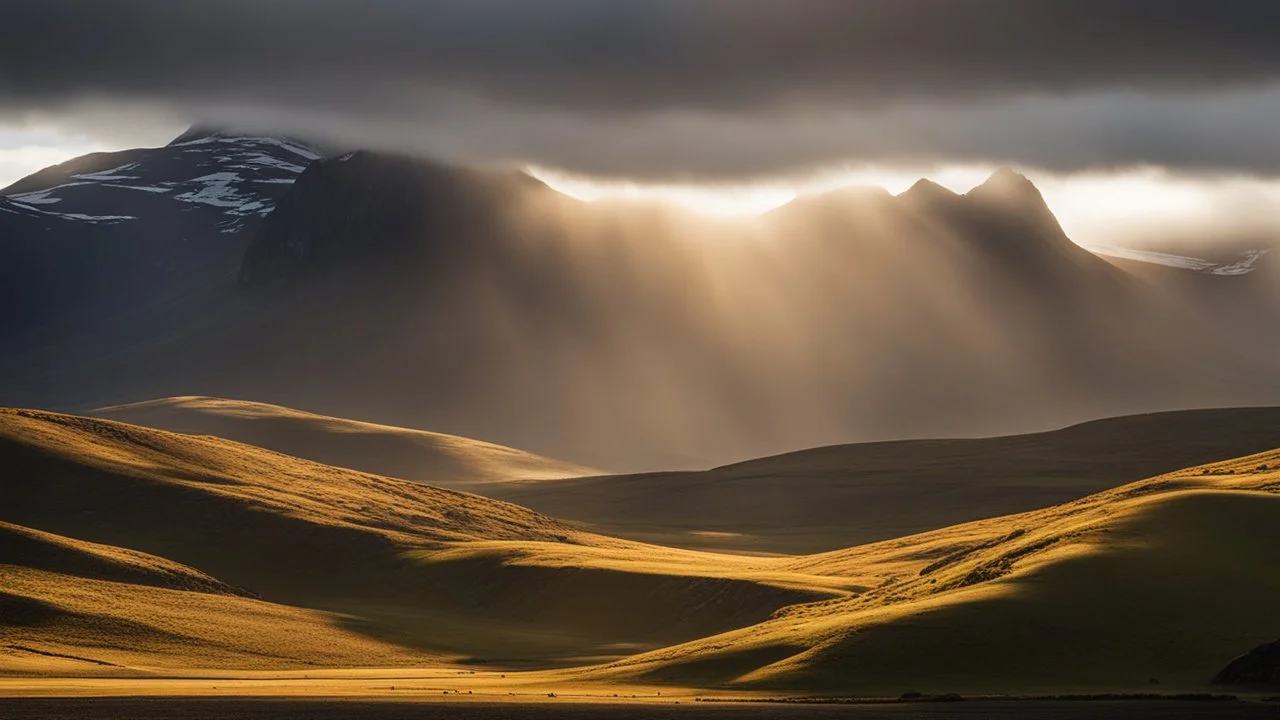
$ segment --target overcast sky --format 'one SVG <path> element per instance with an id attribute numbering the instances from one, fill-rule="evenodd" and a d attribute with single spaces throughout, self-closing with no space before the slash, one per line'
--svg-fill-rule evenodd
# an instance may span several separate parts
<path id="1" fill-rule="evenodd" d="M 1062 171 L 1141 162 L 1169 167 L 1275 173 L 1280 163 L 1273 122 L 1280 108 L 1280 3 L 1251 0 L 696 0 L 184 0 L 44 0 L 7 4 L 0 30 L 0 122 L 10 131 L 23 126 L 106 144 L 156 139 L 196 119 L 262 124 L 462 159 L 531 161 L 585 172 L 641 176 L 736 176 L 774 173 L 847 159 L 1020 162 Z"/>
<path id="2" fill-rule="evenodd" d="M 48 164 L 93 150 L 163 144 L 193 122 L 220 123 L 467 162 L 532 164 L 589 177 L 658 183 L 759 182 L 875 165 L 899 180 L 922 168 L 987 168 L 1005 164 L 1032 169 L 1066 224 L 1087 242 L 1113 242 L 1106 229 L 1133 226 L 1132 237 L 1166 233 L 1266 236 L 1280 232 L 1280 159 L 1280 2 L 1261 0 L 373 0 L 21 0 L 5 3 L 0 21 L 0 186 Z"/>

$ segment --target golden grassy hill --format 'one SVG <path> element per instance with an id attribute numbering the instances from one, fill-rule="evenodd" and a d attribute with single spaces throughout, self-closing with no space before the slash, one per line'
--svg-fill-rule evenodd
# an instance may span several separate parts
<path id="1" fill-rule="evenodd" d="M 159 666 L 189 667 L 197 657 L 200 667 L 246 669 L 265 668 L 419 664 L 440 658 L 377 641 L 341 627 L 342 619 L 327 613 L 260 601 L 199 571 L 156 556 L 68 538 L 0 522 L 0 625 L 4 629 L 0 652 L 0 674 L 129 674 Z"/>
<path id="2" fill-rule="evenodd" d="M 326 416 L 270 404 L 208 397 L 184 396 L 106 407 L 93 411 L 93 416 L 175 432 L 212 435 L 327 464 L 452 488 L 474 489 L 490 482 L 531 481 L 600 474 L 597 470 L 500 445 L 456 436 Z"/>
<path id="3" fill-rule="evenodd" d="M 523 508 L 469 494 L 332 467 L 217 438 L 168 433 L 110 421 L 26 410 L 0 410 L 0 521 L 98 545 L 97 556 L 129 556 L 127 549 L 155 556 L 146 563 L 171 562 L 213 582 L 241 588 L 265 601 L 329 613 L 328 625 L 436 657 L 544 665 L 615 657 L 757 623 L 782 606 L 846 591 L 834 583 L 781 570 L 778 561 L 756 570 L 745 566 L 754 560 L 656 548 L 589 534 Z M 89 569 L 77 574 L 39 559 L 44 553 L 9 561 L 37 573 L 54 573 L 18 598 L 42 603 L 102 579 Z M 110 619 L 132 622 L 135 611 L 110 611 Z M 63 591 L 54 587 L 56 578 L 77 578 Z M 187 661 L 199 666 L 203 656 L 195 645 Z"/>
<path id="4" fill-rule="evenodd" d="M 794 560 L 788 568 L 799 573 L 880 575 L 880 583 L 862 595 L 789 608 L 758 625 L 633 658 L 593 671 L 597 676 L 788 691 L 891 696 L 906 692 L 1078 692 L 1098 690 L 1158 691 L 1202 687 L 1233 657 L 1280 634 L 1280 563 L 1280 450 L 1156 477 L 1052 508 L 972 523 L 896 540 Z"/>
<path id="5" fill-rule="evenodd" d="M 577 521 L 595 532 L 661 544 L 729 551 L 811 553 L 909 535 L 965 522 L 1047 507 L 1177 469 L 1261 452 L 1280 446 L 1280 408 L 1235 408 L 1161 413 L 1106 419 L 1051 432 L 982 439 L 918 440 L 831 446 L 749 461 L 706 471 L 575 478 L 548 484 L 490 487 L 482 492 L 561 518 Z"/>
<path id="6" fill-rule="evenodd" d="M 477 496 L 323 465 L 220 439 L 176 434 L 101 420 L 31 411 L 0 410 L 0 570 L 3 574 L 1 673 L 121 673 L 170 668 L 275 668 L 421 665 L 444 662 L 486 663 L 497 668 L 557 668 L 554 682 L 656 684 L 790 694 L 895 695 L 905 692 L 1012 692 L 1171 691 L 1200 688 L 1235 656 L 1279 635 L 1280 450 L 1167 474 L 1055 506 L 815 555 L 760 557 L 667 548 L 594 535 L 523 508 Z"/>

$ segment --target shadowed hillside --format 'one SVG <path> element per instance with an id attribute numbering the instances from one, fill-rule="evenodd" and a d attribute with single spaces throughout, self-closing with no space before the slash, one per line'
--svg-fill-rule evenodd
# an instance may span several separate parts
<path id="1" fill-rule="evenodd" d="M 982 439 L 928 440 L 830 446 L 735 464 L 707 471 L 579 478 L 549 484 L 489 488 L 491 494 L 559 517 L 579 521 L 600 532 L 678 546 L 775 552 L 814 552 L 906 535 L 967 521 L 1054 505 L 1132 481 L 1184 467 L 1249 454 L 1280 446 L 1280 408 L 1240 408 L 1163 413 L 1101 420 L 1046 433 Z"/>
<path id="2" fill-rule="evenodd" d="M 858 597 L 789 608 L 760 625 L 631 659 L 598 671 L 607 676 L 818 692 L 889 695 L 907 692 L 1045 692 L 1192 687 L 1204 687 L 1230 659 L 1280 633 L 1280 618 L 1272 602 L 1280 586 L 1273 550 L 1280 541 L 1280 452 L 1274 451 L 1137 482 L 1060 506 L 796 560 L 792 569 L 823 574 L 897 564 L 897 574 Z"/>
<path id="3" fill-rule="evenodd" d="M 252 668 L 422 664 L 441 658 L 370 639 L 342 627 L 343 618 L 326 613 L 264 602 L 203 573 L 162 558 L 120 548 L 89 543 L 0 522 L 0 569 L 5 581 L 0 591 L 0 624 L 4 629 L 4 644 L 0 646 L 0 674 L 38 674 L 131 673 L 130 668 L 197 664 L 209 668 Z"/>
<path id="4" fill-rule="evenodd" d="M 436 433 L 323 416 L 263 403 L 199 397 L 179 397 L 102 408 L 94 412 L 95 416 L 176 432 L 212 435 L 323 463 L 447 487 L 463 488 L 493 482 L 555 479 L 599 473 L 592 469 L 485 442 Z"/>
<path id="5" fill-rule="evenodd" d="M 587 534 L 523 508 L 471 495 L 319 464 L 215 438 L 179 435 L 107 421 L 31 411 L 0 411 L 0 457 L 6 469 L 0 488 L 0 520 L 13 524 L 4 536 L 7 559 L 31 582 L 6 588 L 9 603 L 48 618 L 97 612 L 110 620 L 100 641 L 125 653 L 130 638 L 118 635 L 155 610 L 180 606 L 184 596 L 167 594 L 173 584 L 201 593 L 190 621 L 207 624 L 234 608 L 216 608 L 230 586 L 268 602 L 339 614 L 296 616 L 296 622 L 322 622 L 333 628 L 459 660 L 552 663 L 569 659 L 617 656 L 760 621 L 787 604 L 845 592 L 843 580 L 804 577 L 745 559 L 667 550 Z M 82 591 L 102 599 L 119 583 L 161 586 L 165 590 L 129 590 L 141 605 L 116 608 L 86 596 L 81 605 L 58 604 Z M 183 656 L 177 644 L 164 651 L 166 665 L 199 666 L 204 635 L 174 617 L 174 633 L 201 639 Z M 32 642 L 64 643 L 55 626 L 25 634 Z M 293 664 L 304 655 L 283 650 L 265 655 L 262 663 Z M 258 652 L 254 644 L 227 645 L 229 655 Z M 398 663 L 416 655 L 378 651 Z M 327 664 L 352 663 L 335 655 Z"/>
<path id="6" fill-rule="evenodd" d="M 0 412 L 0 456 L 11 471 L 0 485 L 0 561 L 7 581 L 0 599 L 6 642 L 0 667 L 7 674 L 120 676 L 160 669 L 231 669 L 418 665 L 458 662 L 497 668 L 472 681 L 479 688 L 616 683 L 781 693 L 897 696 L 907 691 L 1040 693 L 1201 689 L 1234 658 L 1280 634 L 1274 603 L 1280 584 L 1273 554 L 1280 541 L 1280 450 L 1178 471 L 1055 506 L 811 556 L 753 557 L 664 548 L 589 534 L 523 508 L 480 497 L 318 464 L 211 437 L 177 435 L 114 422 L 32 411 Z M 542 670 L 505 677 L 515 666 Z M 467 686 L 455 666 L 450 684 Z"/>

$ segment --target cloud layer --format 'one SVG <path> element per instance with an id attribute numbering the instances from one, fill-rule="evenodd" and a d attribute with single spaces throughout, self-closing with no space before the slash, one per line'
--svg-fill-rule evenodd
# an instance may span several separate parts
<path id="1" fill-rule="evenodd" d="M 77 112 L 86 107 L 154 107 L 188 117 L 266 123 L 316 132 L 366 144 L 370 139 L 464 159 L 537 161 L 586 171 L 650 175 L 739 175 L 778 171 L 841 159 L 992 159 L 1065 169 L 1137 162 L 1269 172 L 1280 162 L 1280 153 L 1260 149 L 1280 101 L 1269 89 L 1280 77 L 1280 5 L 1254 0 L 529 0 L 194 0 L 165 3 L 152 0 L 45 0 L 6 7 L 0 37 L 0 118 Z"/>

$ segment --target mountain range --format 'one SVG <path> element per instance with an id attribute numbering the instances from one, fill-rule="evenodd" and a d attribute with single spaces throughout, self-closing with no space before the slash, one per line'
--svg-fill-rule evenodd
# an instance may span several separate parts
<path id="1" fill-rule="evenodd" d="M 0 242 L 7 292 L 0 403 L 78 411 L 183 394 L 247 398 L 380 423 L 439 429 L 615 471 L 698 467 L 821 444 L 934 436 L 980 436 L 1051 428 L 1119 413 L 1279 402 L 1273 256 L 1259 256 L 1245 275 L 1218 275 L 1098 256 L 1071 242 L 1030 180 L 1006 169 L 964 195 L 924 180 L 897 197 L 878 189 L 848 189 L 798 200 L 757 218 L 717 220 L 658 205 L 576 201 L 519 172 L 465 168 L 373 152 L 325 153 L 301 141 L 195 129 L 165 147 L 87 156 L 35 174 L 4 190 Z"/>

